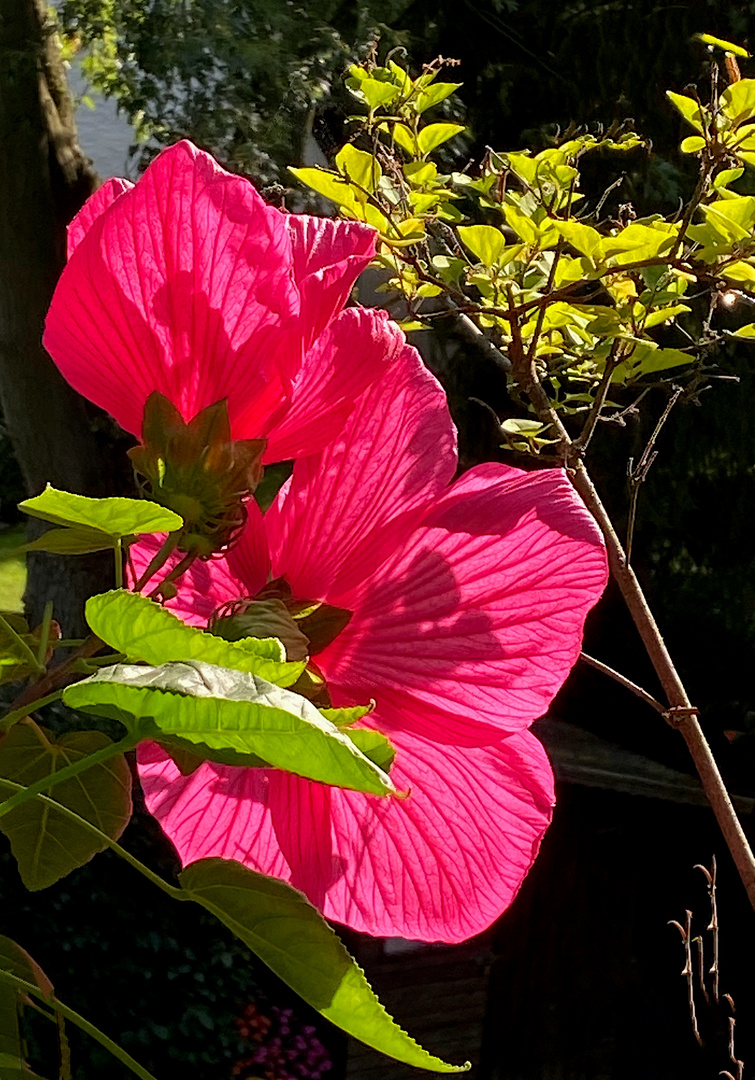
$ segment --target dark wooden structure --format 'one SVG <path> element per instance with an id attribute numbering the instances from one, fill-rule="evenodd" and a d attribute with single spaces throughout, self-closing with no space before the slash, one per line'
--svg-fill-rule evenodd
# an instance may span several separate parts
<path id="1" fill-rule="evenodd" d="M 709 900 L 703 874 L 693 866 L 717 856 L 720 994 L 730 993 L 735 1006 L 735 1052 L 745 1062 L 744 1078 L 755 1076 L 755 921 L 696 779 L 609 743 L 568 723 L 542 720 L 533 728 L 548 748 L 557 777 L 557 811 L 539 857 L 513 905 L 489 932 L 457 948 L 359 941 L 357 951 L 388 1010 L 428 1049 L 453 1062 L 472 1060 L 474 1080 L 712 1080 L 724 1069 L 737 1078 L 737 1066 L 729 1059 L 730 1005 L 726 1000 L 706 1002 L 699 988 L 694 995 L 703 1048 L 695 1041 L 690 1016 L 681 937 L 669 920 L 684 922 L 686 908 L 693 912 L 693 935 L 702 937 L 706 972 L 712 959 Z M 347 1080 L 405 1080 L 418 1073 L 351 1043 Z M 755 800 L 743 797 L 737 805 L 747 829 Z M 705 978 L 712 999 L 712 977 Z"/>

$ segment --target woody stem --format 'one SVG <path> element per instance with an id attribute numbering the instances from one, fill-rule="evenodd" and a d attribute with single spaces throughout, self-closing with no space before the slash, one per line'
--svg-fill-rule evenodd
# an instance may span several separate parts
<path id="1" fill-rule="evenodd" d="M 610 568 L 662 686 L 669 705 L 666 719 L 684 738 L 706 794 L 752 905 L 755 909 L 755 858 L 737 816 L 715 760 L 697 718 L 697 710 L 693 708 L 636 576 L 629 563 L 616 531 L 581 458 L 581 448 L 575 445 L 552 406 L 538 377 L 534 362 L 521 348 L 519 332 L 512 323 L 513 342 L 509 352 L 514 378 L 535 407 L 540 420 L 553 426 L 560 438 L 563 457 L 568 466 L 571 482 L 602 531 L 606 543 Z"/>

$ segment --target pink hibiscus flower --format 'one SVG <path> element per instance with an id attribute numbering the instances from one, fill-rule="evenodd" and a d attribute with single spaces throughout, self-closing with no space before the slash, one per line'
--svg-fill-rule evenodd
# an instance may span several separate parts
<path id="1" fill-rule="evenodd" d="M 284 460 L 321 449 L 338 433 L 358 395 L 384 371 L 401 347 L 401 337 L 381 312 L 342 308 L 357 277 L 375 253 L 375 232 L 362 224 L 286 214 L 266 204 L 247 180 L 224 171 L 209 155 L 183 141 L 160 154 L 135 186 L 124 180 L 109 180 L 87 203 L 69 228 L 69 261 L 59 281 L 47 319 L 44 344 L 65 378 L 74 388 L 111 414 L 123 428 L 140 438 L 144 403 L 155 389 L 172 401 L 187 422 L 203 408 L 227 397 L 233 439 L 269 438 L 265 461 Z"/>
<path id="2" fill-rule="evenodd" d="M 345 629 L 315 657 L 336 705 L 363 704 L 374 697 L 378 707 L 364 722 L 386 733 L 397 751 L 392 777 L 407 799 L 384 799 L 338 789 L 272 770 L 231 768 L 208 763 L 183 777 L 169 757 L 155 744 L 141 748 L 138 764 L 148 806 L 174 843 L 184 864 L 209 856 L 228 858 L 293 883 L 330 918 L 370 934 L 449 942 L 464 940 L 486 928 L 510 903 L 536 855 L 554 802 L 552 773 L 543 748 L 526 727 L 545 711 L 579 654 L 584 619 L 606 584 L 606 563 L 601 535 L 561 470 L 525 472 L 496 463 L 474 468 L 449 487 L 456 468 L 455 434 L 441 389 L 408 345 L 375 390 L 362 396 L 337 441 L 321 456 L 300 459 L 267 516 L 253 511 L 240 542 L 221 560 L 193 565 L 171 607 L 190 622 L 203 625 L 218 607 L 239 597 L 253 597 L 271 577 L 285 576 L 296 598 L 321 600 L 354 613 Z M 144 542 L 135 551 L 138 572 L 155 549 Z"/>

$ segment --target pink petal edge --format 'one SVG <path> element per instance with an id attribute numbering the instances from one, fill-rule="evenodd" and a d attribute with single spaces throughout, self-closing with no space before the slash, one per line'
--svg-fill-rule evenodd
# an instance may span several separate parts
<path id="1" fill-rule="evenodd" d="M 399 356 L 389 365 L 382 378 L 367 389 L 357 401 L 341 434 L 319 455 L 297 460 L 291 479 L 265 516 L 275 576 L 285 574 L 298 597 L 328 600 L 333 593 L 342 592 L 378 568 L 449 484 L 456 466 L 456 436 L 442 388 L 424 366 L 415 348 L 405 344 Z"/>
<path id="2" fill-rule="evenodd" d="M 379 570 L 348 591 L 328 593 L 328 601 L 355 612 L 349 625 L 317 659 L 330 684 L 350 698 L 375 697 L 380 705 L 390 706 L 402 724 L 423 737 L 476 746 L 527 726 L 544 713 L 579 656 L 585 616 L 602 594 L 608 575 L 602 535 L 561 469 L 525 472 L 493 462 L 468 471 L 449 491 Z"/>
<path id="3" fill-rule="evenodd" d="M 293 384 L 291 398 L 284 415 L 270 430 L 265 462 L 285 461 L 318 453 L 335 440 L 353 411 L 357 399 L 384 375 L 390 365 L 396 363 L 406 345 L 403 333 L 385 312 L 353 307 L 341 312 L 321 334 L 306 354 Z"/>
<path id="4" fill-rule="evenodd" d="M 205 764 L 190 777 L 183 777 L 159 747 L 149 743 L 139 749 L 139 770 L 147 805 L 176 847 L 184 865 L 207 856 L 234 859 L 257 871 L 284 879 L 303 891 L 327 917 L 369 934 L 452 943 L 466 940 L 488 927 L 511 902 L 535 858 L 554 803 L 552 772 L 543 747 L 526 731 L 478 750 L 442 747 L 406 734 L 396 734 L 397 759 L 393 774 L 399 788 L 412 789 L 407 799 L 382 799 L 328 787 L 274 771 L 236 769 Z"/>
<path id="5" fill-rule="evenodd" d="M 87 201 L 70 223 L 67 230 L 67 255 L 68 259 L 94 223 L 120 196 L 134 186 L 129 180 L 122 178 L 111 178 L 104 183 Z"/>
<path id="6" fill-rule="evenodd" d="M 227 396 L 232 419 L 243 410 L 253 430 L 234 430 L 235 437 L 253 437 L 286 395 L 275 358 L 290 325 L 299 317 L 299 294 L 293 278 L 291 242 L 282 213 L 266 205 L 248 182 L 221 169 L 208 155 L 184 141 L 161 153 L 137 184 L 117 198 L 108 211 L 99 215 L 75 250 L 59 281 L 48 315 L 44 343 L 64 376 L 75 388 L 112 414 L 125 429 L 139 436 L 144 402 L 151 391 L 160 390 L 190 419 L 201 408 Z M 249 400 L 256 406 L 250 415 Z"/>

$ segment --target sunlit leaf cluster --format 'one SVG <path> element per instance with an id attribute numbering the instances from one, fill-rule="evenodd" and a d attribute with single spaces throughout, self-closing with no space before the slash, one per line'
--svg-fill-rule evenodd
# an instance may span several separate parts
<path id="1" fill-rule="evenodd" d="M 541 151 L 489 151 L 479 166 L 443 175 L 434 156 L 439 145 L 464 133 L 460 125 L 434 121 L 431 107 L 452 96 L 460 84 L 440 80 L 441 64 L 428 65 L 417 78 L 392 60 L 382 67 L 370 62 L 350 67 L 347 85 L 363 111 L 351 117 L 351 139 L 335 156 L 335 169 L 294 169 L 297 178 L 336 204 L 340 214 L 374 224 L 382 239 L 376 262 L 387 274 L 381 290 L 401 301 L 406 330 L 430 328 L 435 320 L 464 314 L 512 363 L 511 389 L 532 374 L 547 388 L 552 408 L 563 414 L 581 414 L 600 406 L 609 385 L 650 384 L 697 370 L 718 334 L 710 318 L 718 297 L 731 289 L 752 291 L 755 286 L 755 197 L 738 194 L 735 186 L 746 168 L 755 167 L 755 79 L 736 80 L 704 104 L 688 94 L 669 93 L 669 100 L 698 134 L 682 141 L 682 150 L 700 157 L 700 181 L 688 204 L 669 220 L 656 214 L 640 219 L 629 203 L 610 215 L 603 210 L 610 188 L 598 202 L 581 192 L 581 159 L 592 152 L 621 162 L 621 156 L 649 152 L 638 134 L 618 128 L 599 134 L 574 131 Z M 502 431 L 506 446 L 533 453 L 548 445 L 544 427 L 527 433 Z"/>

